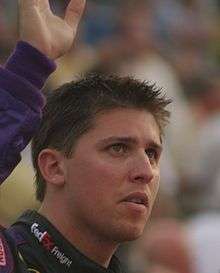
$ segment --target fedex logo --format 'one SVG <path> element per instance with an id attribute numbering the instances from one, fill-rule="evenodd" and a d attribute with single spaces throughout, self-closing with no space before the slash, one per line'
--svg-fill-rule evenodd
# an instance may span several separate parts
<path id="1" fill-rule="evenodd" d="M 6 257 L 4 248 L 2 240 L 0 238 L 0 266 L 6 266 Z"/>
<path id="2" fill-rule="evenodd" d="M 38 229 L 39 225 L 40 224 L 34 223 L 31 227 L 31 231 L 35 236 L 42 244 L 47 250 L 51 250 L 54 246 L 54 244 L 51 237 L 48 233 L 47 231 L 43 232 L 42 232 Z"/>
<path id="3" fill-rule="evenodd" d="M 39 228 L 39 224 L 35 223 L 31 225 L 31 231 L 38 240 L 43 246 L 43 247 L 51 253 L 60 263 L 65 265 L 68 267 L 70 267 L 72 263 L 72 262 L 64 253 L 60 251 L 59 247 L 55 245 L 53 241 L 51 236 L 49 235 L 47 231 L 40 231 Z"/>

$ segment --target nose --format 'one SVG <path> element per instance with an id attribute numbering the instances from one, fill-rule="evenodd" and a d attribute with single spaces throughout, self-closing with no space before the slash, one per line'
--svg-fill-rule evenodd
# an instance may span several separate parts
<path id="1" fill-rule="evenodd" d="M 151 164 L 147 155 L 145 154 L 137 157 L 133 160 L 131 164 L 130 177 L 130 181 L 134 183 L 143 183 L 147 184 L 151 182 L 154 176 L 153 168 Z"/>

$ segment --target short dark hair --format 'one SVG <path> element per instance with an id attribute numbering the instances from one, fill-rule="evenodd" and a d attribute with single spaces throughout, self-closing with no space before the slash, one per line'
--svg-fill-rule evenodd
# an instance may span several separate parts
<path id="1" fill-rule="evenodd" d="M 33 165 L 36 172 L 36 196 L 39 201 L 43 201 L 46 190 L 46 183 L 39 169 L 37 162 L 38 156 L 41 151 L 46 148 L 53 148 L 64 153 L 67 157 L 71 156 L 75 144 L 79 137 L 91 128 L 96 115 L 103 111 L 118 108 L 125 108 L 144 109 L 152 113 L 159 127 L 161 135 L 163 134 L 163 129 L 169 118 L 169 111 L 164 108 L 171 102 L 162 95 L 161 89 L 156 88 L 156 86 L 148 83 L 137 80 L 131 77 L 125 77 L 97 75 L 92 74 L 73 82 L 65 84 L 56 90 L 46 94 L 47 102 L 43 110 L 43 115 L 40 127 L 32 142 L 32 155 Z"/>

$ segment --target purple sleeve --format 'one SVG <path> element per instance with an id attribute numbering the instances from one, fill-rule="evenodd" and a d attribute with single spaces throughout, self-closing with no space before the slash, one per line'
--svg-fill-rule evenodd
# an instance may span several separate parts
<path id="1" fill-rule="evenodd" d="M 44 103 L 44 99 L 40 91 L 49 75 L 54 71 L 56 67 L 55 63 L 40 52 L 27 43 L 19 41 L 14 51 L 8 60 L 4 67 L 0 67 L 0 183 L 6 179 L 21 159 L 20 152 L 26 147 L 39 125 L 41 117 L 41 113 Z"/>

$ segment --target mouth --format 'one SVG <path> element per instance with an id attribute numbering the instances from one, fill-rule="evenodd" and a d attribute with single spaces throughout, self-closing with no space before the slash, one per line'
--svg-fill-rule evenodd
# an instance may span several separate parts
<path id="1" fill-rule="evenodd" d="M 149 207 L 149 200 L 147 194 L 140 192 L 135 192 L 130 194 L 121 201 L 124 202 L 132 203 L 134 204 L 143 206 L 147 208 Z"/>

